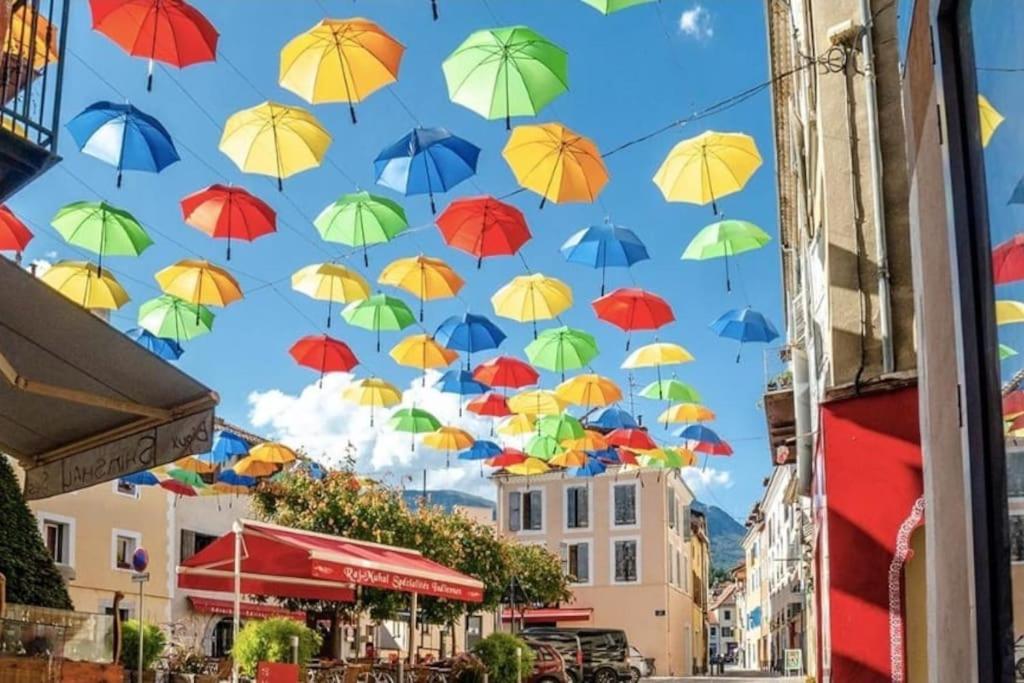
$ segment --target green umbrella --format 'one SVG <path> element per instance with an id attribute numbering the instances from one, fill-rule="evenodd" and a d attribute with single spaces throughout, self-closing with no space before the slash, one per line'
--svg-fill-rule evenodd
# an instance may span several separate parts
<path id="1" fill-rule="evenodd" d="M 408 227 L 408 222 L 403 208 L 397 203 L 389 199 L 363 191 L 344 195 L 321 212 L 313 222 L 323 240 L 363 248 L 364 265 L 368 265 L 367 246 L 387 242 Z"/>
<path id="2" fill-rule="evenodd" d="M 771 240 L 770 236 L 758 226 L 750 222 L 738 220 L 723 220 L 706 226 L 692 239 L 682 255 L 682 260 L 705 260 L 715 258 L 725 258 L 727 291 L 732 289 L 729 279 L 728 257 L 763 247 Z"/>
<path id="3" fill-rule="evenodd" d="M 594 336 L 580 330 L 564 326 L 545 330 L 526 347 L 525 351 L 531 363 L 536 366 L 554 372 L 560 372 L 564 381 L 565 370 L 581 369 L 599 354 Z"/>
<path id="4" fill-rule="evenodd" d="M 587 4 L 593 7 L 605 15 L 609 14 L 638 5 L 652 2 L 655 0 L 582 0 Z"/>
<path id="5" fill-rule="evenodd" d="M 641 390 L 640 395 L 645 398 L 673 402 L 701 403 L 701 398 L 697 390 L 689 384 L 676 379 L 663 379 L 649 384 Z"/>
<path id="6" fill-rule="evenodd" d="M 559 444 L 566 440 L 582 438 L 585 430 L 579 420 L 568 414 L 564 413 L 560 415 L 547 415 L 538 419 L 537 424 L 538 434 L 553 438 Z"/>
<path id="7" fill-rule="evenodd" d="M 1011 357 L 1015 356 L 1018 352 L 1010 346 L 1003 344 L 999 344 L 999 354 L 1000 360 L 1004 360 Z"/>
<path id="8" fill-rule="evenodd" d="M 215 315 L 203 305 L 193 304 L 173 296 L 165 294 L 145 302 L 139 307 L 138 320 L 140 326 L 156 336 L 175 340 L 176 342 L 187 341 L 211 331 Z"/>
<path id="9" fill-rule="evenodd" d="M 525 25 L 477 31 L 471 34 L 442 64 L 451 100 L 491 120 L 504 118 L 509 129 L 511 116 L 533 116 L 568 88 L 567 53 L 559 47 Z"/>
<path id="10" fill-rule="evenodd" d="M 404 408 L 395 411 L 389 421 L 389 425 L 393 430 L 410 433 L 412 437 L 411 448 L 415 451 L 415 434 L 433 432 L 441 427 L 440 421 L 430 413 L 424 410 L 416 408 Z"/>
<path id="11" fill-rule="evenodd" d="M 526 443 L 525 452 L 531 456 L 546 461 L 564 450 L 557 439 L 551 436 L 536 434 Z"/>
<path id="12" fill-rule="evenodd" d="M 198 473 L 180 468 L 176 468 L 169 471 L 168 475 L 172 478 L 185 484 L 198 488 L 203 488 L 207 485 Z"/>
<path id="13" fill-rule="evenodd" d="M 60 209 L 51 222 L 67 243 L 86 249 L 99 255 L 98 264 L 98 273 L 102 276 L 103 255 L 130 256 L 137 256 L 154 243 L 136 219 L 128 212 L 103 202 L 80 201 L 69 204 Z"/>
<path id="14" fill-rule="evenodd" d="M 382 294 L 376 294 L 364 300 L 350 303 L 342 312 L 342 316 L 350 325 L 377 332 L 377 351 L 380 351 L 380 331 L 399 331 L 415 323 L 415 315 L 403 301 L 397 298 Z"/>

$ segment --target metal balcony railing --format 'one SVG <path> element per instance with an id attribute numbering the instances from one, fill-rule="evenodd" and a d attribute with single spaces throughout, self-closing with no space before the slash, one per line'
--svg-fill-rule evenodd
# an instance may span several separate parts
<path id="1" fill-rule="evenodd" d="M 777 346 L 764 349 L 764 371 L 765 393 L 783 391 L 792 388 L 793 377 L 791 367 L 791 354 L 789 346 Z"/>

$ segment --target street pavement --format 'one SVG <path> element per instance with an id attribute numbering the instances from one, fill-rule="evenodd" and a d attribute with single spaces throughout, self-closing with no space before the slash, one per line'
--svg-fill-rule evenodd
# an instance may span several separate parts
<path id="1" fill-rule="evenodd" d="M 724 675 L 716 676 L 699 676 L 678 678 L 674 677 L 658 677 L 643 679 L 642 683 L 731 683 L 758 680 L 768 683 L 802 683 L 806 678 L 801 676 L 793 677 L 777 677 L 763 672 L 736 670 L 727 670 Z"/>

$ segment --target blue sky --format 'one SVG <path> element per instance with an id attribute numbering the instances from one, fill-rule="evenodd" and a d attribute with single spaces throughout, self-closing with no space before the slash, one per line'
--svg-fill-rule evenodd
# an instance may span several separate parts
<path id="1" fill-rule="evenodd" d="M 431 22 L 429 0 L 295 0 L 273 3 L 248 0 L 196 0 L 220 31 L 219 60 L 180 71 L 157 68 L 153 93 L 145 92 L 146 62 L 130 58 L 91 27 L 84 3 L 73 3 L 64 95 L 64 122 L 98 99 L 127 100 L 161 120 L 171 131 L 183 160 L 158 175 L 126 173 L 123 189 L 115 189 L 113 169 L 79 152 L 64 130 L 59 145 L 64 162 L 9 202 L 38 234 L 25 258 L 51 260 L 82 257 L 63 243 L 48 224 L 56 210 L 68 202 L 101 197 L 136 214 L 157 243 L 138 259 L 110 258 L 108 263 L 134 299 L 111 319 L 120 329 L 133 326 L 138 304 L 159 293 L 152 273 L 182 258 L 199 255 L 223 263 L 224 247 L 182 223 L 178 201 L 186 194 L 216 181 L 243 185 L 275 206 L 283 223 L 277 235 L 235 247 L 229 265 L 251 296 L 218 314 L 214 332 L 189 344 L 180 365 L 220 393 L 223 418 L 299 442 L 312 452 L 357 429 L 365 439 L 366 422 L 335 410 L 321 421 L 314 411 L 339 402 L 337 380 L 318 391 L 313 374 L 293 364 L 286 350 L 298 337 L 320 331 L 325 307 L 290 290 L 287 279 L 297 268 L 338 255 L 338 247 L 320 242 L 310 220 L 328 203 L 357 186 L 374 192 L 372 158 L 415 125 L 444 126 L 482 148 L 477 177 L 438 200 L 441 207 L 457 196 L 506 193 L 517 186 L 500 153 L 507 136 L 503 121 L 487 121 L 448 100 L 440 63 L 471 31 L 496 25 L 527 24 L 569 52 L 570 90 L 536 119 L 557 120 L 594 139 L 604 151 L 767 79 L 763 10 L 754 1 L 698 4 L 692 0 L 666 0 L 604 17 L 578 0 L 440 0 L 441 21 Z M 631 271 L 608 271 L 611 286 L 638 285 L 668 298 L 678 319 L 659 336 L 687 347 L 698 361 L 676 369 L 680 378 L 695 384 L 719 417 L 713 427 L 734 444 L 736 455 L 709 464 L 715 482 L 702 497 L 742 517 L 758 494 L 769 465 L 764 419 L 758 404 L 765 374 L 762 349 L 750 346 L 737 364 L 735 344 L 717 338 L 706 325 L 727 309 L 751 305 L 781 325 L 777 245 L 734 259 L 734 292 L 725 293 L 722 262 L 680 262 L 679 255 L 695 232 L 713 219 L 710 208 L 665 203 L 650 178 L 673 144 L 709 128 L 753 134 L 766 161 L 743 192 L 721 201 L 726 216 L 751 220 L 777 236 L 769 98 L 766 91 L 737 107 L 689 127 L 669 132 L 609 158 L 611 181 L 598 204 L 537 207 L 537 196 L 523 192 L 511 200 L 525 212 L 534 237 L 522 252 L 531 269 L 560 277 L 574 288 L 576 303 L 563 319 L 596 335 L 602 352 L 593 368 L 623 382 L 624 334 L 595 318 L 588 302 L 599 294 L 599 272 L 563 262 L 557 247 L 576 230 L 606 218 L 635 230 L 654 256 Z M 308 106 L 276 83 L 279 49 L 291 38 L 325 16 L 365 16 L 378 22 L 408 47 L 394 92 L 380 91 L 358 107 L 359 125 L 351 125 L 344 104 L 309 107 L 335 137 L 328 154 L 331 163 L 287 180 L 281 194 L 270 179 L 242 174 L 216 149 L 224 119 L 235 111 L 266 100 Z M 471 258 L 444 246 L 436 229 L 425 227 L 371 252 L 369 280 L 392 259 L 423 252 L 446 259 L 469 281 L 462 295 L 473 312 L 491 314 L 489 295 L 524 268 L 518 259 L 490 259 L 479 272 Z M 395 365 L 385 353 L 402 335 L 385 335 L 383 352 L 375 354 L 372 334 L 335 320 L 331 333 L 349 342 L 362 362 L 358 377 L 376 373 L 407 387 L 417 373 Z M 520 355 L 530 339 L 530 326 L 498 319 L 508 338 L 500 351 Z M 412 470 L 439 462 L 436 455 L 420 452 L 399 462 L 379 457 L 360 466 Z M 425 197 L 397 198 L 405 207 L 413 226 L 429 226 L 432 217 Z M 459 299 L 427 304 L 427 328 L 465 310 Z M 435 483 L 482 490 L 481 483 L 441 476 Z M 662 407 L 638 398 L 637 409 L 652 421 Z M 553 388 L 559 378 L 546 372 L 543 386 Z M 654 338 L 637 334 L 635 345 Z M 654 377 L 639 374 L 640 387 Z"/>

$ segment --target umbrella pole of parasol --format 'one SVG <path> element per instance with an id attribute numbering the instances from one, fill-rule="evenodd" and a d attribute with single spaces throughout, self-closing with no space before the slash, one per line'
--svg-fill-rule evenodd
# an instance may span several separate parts
<path id="1" fill-rule="evenodd" d="M 228 221 L 227 230 L 227 241 L 226 260 L 231 261 L 231 230 L 233 221 L 232 220 L 232 205 L 233 193 L 228 191 L 227 208 Z"/>
<path id="2" fill-rule="evenodd" d="M 437 0 L 431 0 L 433 20 L 436 21 L 439 19 L 439 14 L 438 9 Z"/>
<path id="3" fill-rule="evenodd" d="M 553 165 L 553 169 L 551 175 L 543 193 L 539 208 L 543 209 L 546 203 L 548 193 L 556 175 L 559 163 L 564 150 L 564 146 L 560 145 L 555 163 Z"/>
<path id="4" fill-rule="evenodd" d="M 200 321 L 201 305 L 201 297 L 202 281 L 203 271 L 201 270 L 197 279 L 195 302 L 196 306 L 196 312 L 195 322 L 198 327 Z"/>
<path id="5" fill-rule="evenodd" d="M 664 400 L 662 384 L 662 378 L 660 368 L 660 364 L 656 364 L 656 371 L 657 375 L 658 387 L 659 400 Z"/>
<path id="6" fill-rule="evenodd" d="M 706 146 L 702 150 L 702 160 L 708 183 L 708 187 L 711 197 L 711 201 L 714 215 L 718 217 L 719 213 L 717 206 L 717 202 L 713 188 L 709 166 L 707 157 Z"/>
<path id="7" fill-rule="evenodd" d="M 729 259 L 728 246 L 725 251 L 725 268 L 726 284 L 727 292 L 731 292 L 731 285 L 729 269 Z"/>
<path id="8" fill-rule="evenodd" d="M 148 62 L 147 85 L 146 89 L 148 93 L 152 91 L 154 64 L 154 60 L 160 23 L 159 18 L 160 8 L 158 4 L 155 10 L 157 16 L 154 21 L 153 32 L 150 55 Z"/>
<path id="9" fill-rule="evenodd" d="M 357 119 L 348 80 L 347 64 L 344 57 L 344 54 L 338 41 L 337 35 L 334 36 L 335 46 L 339 60 L 346 94 L 346 98 L 348 105 L 352 124 L 357 124 Z"/>

